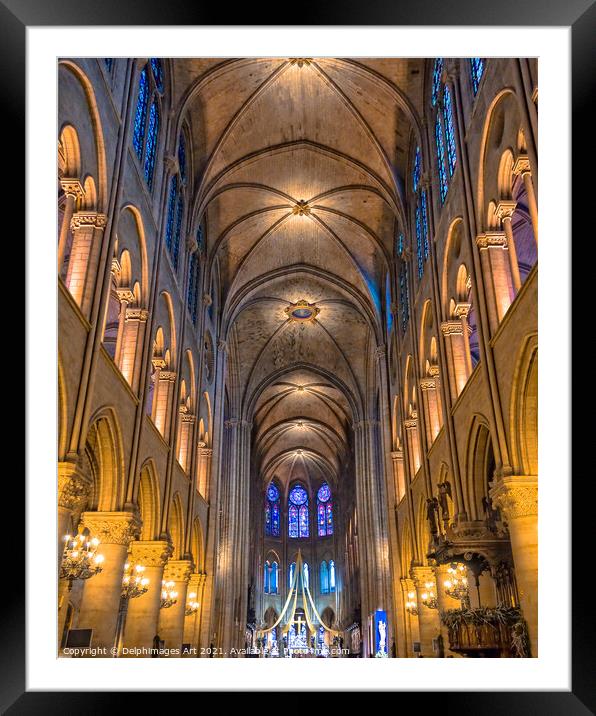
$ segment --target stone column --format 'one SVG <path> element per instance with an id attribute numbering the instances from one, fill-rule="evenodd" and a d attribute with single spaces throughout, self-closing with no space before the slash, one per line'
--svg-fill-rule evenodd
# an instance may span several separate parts
<path id="1" fill-rule="evenodd" d="M 203 605 L 202 598 L 202 591 L 205 580 L 205 575 L 201 573 L 192 573 L 188 583 L 187 600 L 197 601 L 199 604 L 197 611 L 193 614 L 184 617 L 183 643 L 190 644 L 192 648 L 198 649 L 200 617 Z M 186 657 L 199 657 L 200 653 L 183 655 Z M 194 593 L 196 597 L 190 597 Z"/>
<path id="2" fill-rule="evenodd" d="M 136 541 L 131 544 L 131 552 L 130 559 L 132 563 L 145 565 L 144 576 L 149 579 L 148 590 L 145 594 L 129 601 L 123 639 L 123 645 L 125 649 L 139 648 L 149 650 L 152 646 L 154 637 L 158 632 L 158 623 L 164 566 L 172 551 L 172 546 L 169 541 L 161 540 L 159 541 Z M 134 654 L 122 653 L 124 657 L 130 656 L 134 658 Z"/>
<path id="3" fill-rule="evenodd" d="M 432 644 L 433 639 L 437 637 L 441 631 L 438 609 L 432 609 L 424 605 L 422 599 L 422 594 L 428 591 L 426 583 L 432 583 L 432 589 L 435 595 L 437 594 L 435 577 L 432 567 L 412 567 L 411 571 L 415 586 L 417 595 L 418 609 L 418 617 L 420 636 L 421 652 L 423 657 L 436 657 Z"/>
<path id="4" fill-rule="evenodd" d="M 116 293 L 120 302 L 119 323 L 115 349 L 114 361 L 119 368 L 122 369 L 122 351 L 127 312 L 127 308 L 129 304 L 134 302 L 135 298 L 130 288 L 117 288 Z"/>
<path id="5" fill-rule="evenodd" d="M 62 268 L 65 256 L 65 252 L 68 241 L 68 237 L 71 231 L 70 224 L 78 202 L 84 197 L 84 190 L 79 180 L 72 178 L 62 178 L 60 183 L 66 197 L 63 219 L 60 229 L 58 248 L 58 273 L 62 274 Z"/>
<path id="6" fill-rule="evenodd" d="M 66 279 L 66 284 L 71 294 L 81 309 L 83 314 L 88 318 L 94 289 L 94 282 L 88 279 L 96 274 L 99 255 L 99 251 L 103 238 L 103 234 L 107 221 L 106 215 L 91 211 L 79 212 L 73 215 L 70 226 L 73 236 L 72 246 Z"/>
<path id="7" fill-rule="evenodd" d="M 538 487 L 537 476 L 508 476 L 500 478 L 489 493 L 494 505 L 500 509 L 508 527 L 511 543 L 520 603 L 528 628 L 531 645 L 532 656 L 538 657 Z"/>
<path id="8" fill-rule="evenodd" d="M 512 219 L 516 206 L 516 202 L 512 201 L 500 201 L 496 208 L 496 215 L 501 221 L 507 240 L 508 251 L 510 260 L 511 272 L 515 294 L 521 289 L 521 280 L 517 258 L 516 248 L 514 238 L 512 227 Z"/>
<path id="9" fill-rule="evenodd" d="M 413 643 L 420 641 L 420 637 L 418 615 L 410 613 L 406 608 L 406 604 L 410 599 L 409 595 L 414 593 L 414 601 L 416 598 L 416 588 L 413 580 L 408 578 L 403 578 L 400 580 L 401 586 L 401 596 L 404 613 L 405 631 L 405 642 L 402 646 L 398 644 L 398 654 L 402 657 L 412 658 L 414 656 L 413 647 Z"/>
<path id="10" fill-rule="evenodd" d="M 536 196 L 531 172 L 529 159 L 527 155 L 520 155 L 515 161 L 513 167 L 513 173 L 516 175 L 521 175 L 525 187 L 528 200 L 528 208 L 530 215 L 535 239 L 538 244 L 538 210 Z"/>
<path id="11" fill-rule="evenodd" d="M 417 412 L 413 411 L 411 417 L 404 421 L 404 425 L 406 438 L 406 443 L 409 453 L 409 462 L 412 472 L 409 478 L 413 481 L 420 467 L 421 463 L 418 430 Z"/>
<path id="12" fill-rule="evenodd" d="M 165 649 L 176 649 L 181 650 L 182 645 L 186 604 L 187 588 L 192 566 L 192 560 L 169 560 L 164 568 L 163 578 L 166 582 L 171 581 L 175 584 L 174 589 L 178 594 L 176 602 L 169 608 L 161 609 L 159 614 L 158 631 L 160 637 L 164 642 Z M 180 656 L 180 654 L 173 654 L 174 658 Z"/>
<path id="13" fill-rule="evenodd" d="M 145 333 L 149 312 L 145 309 L 127 306 L 125 320 L 122 347 L 120 359 L 120 367 L 121 371 L 135 393 L 139 392 L 139 388 L 141 369 L 141 360 L 136 358 L 142 356 L 143 345 Z"/>
<path id="14" fill-rule="evenodd" d="M 209 490 L 210 478 L 212 455 L 213 451 L 202 442 L 200 442 L 198 447 L 197 460 L 197 488 L 202 497 L 208 502 L 209 500 Z"/>
<path id="15" fill-rule="evenodd" d="M 394 482 L 394 486 L 396 498 L 396 505 L 400 503 L 405 494 L 406 487 L 405 482 L 405 476 L 404 457 L 403 450 L 399 449 L 391 453 L 393 468 Z"/>
<path id="16" fill-rule="evenodd" d="M 471 364 L 471 360 L 469 354 L 469 344 L 468 337 L 464 332 L 464 325 L 461 320 L 450 320 L 441 323 L 441 329 L 445 342 L 447 358 L 449 384 L 452 400 L 455 401 L 463 389 L 469 377 L 469 371 Z"/>
<path id="17" fill-rule="evenodd" d="M 437 594 L 439 615 L 444 611 L 461 608 L 461 601 L 450 596 L 445 591 L 444 582 L 450 578 L 448 571 L 450 563 L 438 565 L 435 570 L 437 585 Z M 444 641 L 445 653 L 449 650 L 449 640 L 448 629 L 441 621 L 439 617 L 440 630 Z"/>
<path id="18" fill-rule="evenodd" d="M 107 656 L 111 656 L 110 650 L 114 646 L 121 594 L 124 565 L 126 561 L 129 543 L 138 532 L 140 526 L 137 516 L 130 512 L 84 512 L 81 519 L 83 526 L 88 528 L 92 537 L 96 537 L 101 541 L 96 553 L 104 555 L 103 571 L 85 581 L 78 620 L 78 628 L 93 628 L 92 647 L 105 647 L 108 651 Z"/>
<path id="19" fill-rule="evenodd" d="M 440 409 L 436 387 L 436 381 L 434 377 L 427 376 L 419 381 L 422 397 L 424 414 L 428 417 L 425 421 L 427 442 L 429 446 L 433 443 L 440 430 Z"/>
<path id="20" fill-rule="evenodd" d="M 157 378 L 156 376 L 155 390 L 153 398 L 154 404 L 154 421 L 157 428 L 164 437 L 168 436 L 172 417 L 171 407 L 176 376 L 176 372 L 160 369 Z"/>
<path id="21" fill-rule="evenodd" d="M 478 236 L 476 240 L 479 252 L 483 276 L 483 283 L 486 289 L 487 309 L 491 334 L 495 332 L 512 302 L 515 292 L 511 271 L 511 261 L 507 252 L 509 242 L 503 231 L 490 231 Z"/>

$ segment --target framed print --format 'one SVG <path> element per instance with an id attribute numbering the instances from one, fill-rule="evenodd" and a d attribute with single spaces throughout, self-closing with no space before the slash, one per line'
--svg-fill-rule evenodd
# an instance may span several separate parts
<path id="1" fill-rule="evenodd" d="M 108 710 L 135 691 L 270 690 L 388 690 L 422 692 L 439 706 L 448 695 L 466 713 L 584 713 L 595 706 L 583 605 L 571 615 L 570 323 L 571 95 L 575 123 L 594 83 L 590 53 L 595 11 L 588 1 L 552 11 L 501 6 L 498 17 L 481 3 L 455 9 L 428 5 L 416 19 L 409 10 L 313 8 L 310 26 L 218 25 L 216 13 L 173 3 L 165 20 L 157 4 L 105 6 L 63 2 L 59 8 L 4 2 L 1 8 L 9 71 L 3 75 L 5 95 L 26 123 L 27 429 L 25 601 L 8 589 L 3 705 L 8 713 Z"/>

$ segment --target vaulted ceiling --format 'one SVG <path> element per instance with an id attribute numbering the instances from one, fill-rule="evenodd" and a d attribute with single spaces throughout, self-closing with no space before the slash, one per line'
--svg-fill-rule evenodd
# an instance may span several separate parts
<path id="1" fill-rule="evenodd" d="M 371 383 L 370 356 L 382 339 L 385 283 L 396 230 L 405 213 L 403 185 L 412 137 L 418 135 L 422 101 L 424 59 L 255 58 L 222 60 L 187 60 L 174 62 L 175 103 L 190 125 L 196 190 L 194 214 L 204 217 L 207 241 L 207 268 L 217 273 L 222 312 L 221 330 L 229 351 L 228 395 L 234 411 L 255 420 L 256 452 L 264 481 L 275 475 L 286 482 L 302 477 L 337 479 L 346 456 L 351 421 L 365 411 Z M 292 311 L 301 300 L 311 306 L 311 320 L 293 320 Z"/>

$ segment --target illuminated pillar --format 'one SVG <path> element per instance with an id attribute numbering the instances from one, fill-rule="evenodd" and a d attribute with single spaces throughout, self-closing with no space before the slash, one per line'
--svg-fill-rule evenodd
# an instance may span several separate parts
<path id="1" fill-rule="evenodd" d="M 129 601 L 124 631 L 123 646 L 127 649 L 138 648 L 148 650 L 152 647 L 154 638 L 158 633 L 158 624 L 164 567 L 173 550 L 170 541 L 161 540 L 159 541 L 136 541 L 131 544 L 131 552 L 130 557 L 131 563 L 144 565 L 145 569 L 143 576 L 149 579 L 148 590 L 145 594 Z M 122 653 L 123 657 L 134 657 L 134 654 Z M 149 656 L 146 652 L 143 656 Z"/>
<path id="2" fill-rule="evenodd" d="M 413 410 L 410 418 L 404 421 L 404 425 L 406 437 L 406 442 L 409 453 L 409 463 L 412 468 L 412 473 L 409 479 L 413 480 L 421 464 L 420 449 L 419 442 L 417 412 Z"/>
<path id="3" fill-rule="evenodd" d="M 174 582 L 173 590 L 177 592 L 176 602 L 171 607 L 160 609 L 158 627 L 159 636 L 163 640 L 165 649 L 175 649 L 180 650 L 178 654 L 171 655 L 178 658 L 181 654 L 187 596 L 187 589 L 192 566 L 192 560 L 169 560 L 164 568 L 163 579 L 167 582 Z"/>
<path id="4" fill-rule="evenodd" d="M 202 593 L 205 580 L 205 575 L 201 573 L 192 573 L 188 582 L 187 601 L 196 601 L 199 605 L 195 613 L 188 615 L 185 614 L 183 636 L 183 644 L 189 644 L 193 648 L 198 650 L 199 630 L 201 612 L 203 605 Z M 200 653 L 192 654 L 182 655 L 188 657 L 199 657 Z"/>
<path id="5" fill-rule="evenodd" d="M 71 221 L 76 209 L 78 202 L 84 197 L 84 191 L 82 186 L 78 179 L 64 178 L 59 181 L 66 197 L 63 218 L 59 236 L 58 249 L 58 273 L 61 274 L 65 256 L 65 252 L 68 241 L 68 237 L 71 232 Z"/>
<path id="6" fill-rule="evenodd" d="M 419 636 L 421 648 L 421 653 L 423 657 L 435 657 L 436 653 L 433 650 L 433 639 L 437 638 L 441 631 L 438 608 L 430 608 L 424 605 L 422 595 L 432 590 L 436 596 L 436 582 L 434 572 L 431 567 L 422 567 L 412 567 L 411 571 L 417 595 L 418 609 Z"/>
<path id="7" fill-rule="evenodd" d="M 520 155 L 515 161 L 512 172 L 516 175 L 521 175 L 526 191 L 528 202 L 528 208 L 532 223 L 535 240 L 538 244 L 538 210 L 536 196 L 531 172 L 529 159 L 527 155 Z"/>
<path id="8" fill-rule="evenodd" d="M 452 399 L 456 400 L 466 384 L 471 371 L 471 362 L 467 321 L 459 320 L 449 320 L 441 323 L 441 330 L 445 341 L 448 375 L 448 381 Z"/>
<path id="9" fill-rule="evenodd" d="M 107 220 L 106 215 L 91 211 L 75 213 L 71 220 L 70 227 L 73 237 L 68 269 L 65 282 L 71 294 L 85 316 L 89 315 L 94 288 L 94 282 L 90 279 L 96 275 L 99 253 Z"/>
<path id="10" fill-rule="evenodd" d="M 482 267 L 483 281 L 486 290 L 487 308 L 491 332 L 495 332 L 513 300 L 515 293 L 511 269 L 511 261 L 507 250 L 509 243 L 504 231 L 490 231 L 476 237 Z"/>
<path id="11" fill-rule="evenodd" d="M 521 280 L 514 237 L 513 233 L 511 220 L 516 208 L 516 202 L 512 201 L 502 201 L 497 205 L 495 213 L 501 221 L 507 241 L 507 245 L 510 262 L 511 274 L 515 293 L 516 295 L 521 287 Z"/>
<path id="12" fill-rule="evenodd" d="M 527 624 L 531 644 L 532 656 L 538 656 L 538 487 L 536 476 L 502 476 L 489 493 L 494 505 L 500 509 L 508 525 L 520 603 Z"/>
<path id="13" fill-rule="evenodd" d="M 120 302 L 119 321 L 114 360 L 117 366 L 122 370 L 122 349 L 126 320 L 127 308 L 129 304 L 134 302 L 135 298 L 130 288 L 117 288 L 116 293 Z"/>
<path id="14" fill-rule="evenodd" d="M 135 393 L 139 390 L 139 385 L 141 366 L 141 361 L 136 358 L 142 354 L 142 349 L 146 326 L 148 318 L 148 311 L 144 309 L 126 306 L 125 317 L 123 328 L 122 343 L 119 362 L 120 370 Z"/>
<path id="15" fill-rule="evenodd" d="M 399 449 L 391 453 L 393 469 L 394 482 L 394 486 L 396 498 L 396 504 L 398 504 L 404 496 L 406 488 L 405 483 L 405 476 L 404 457 L 403 450 Z"/>
<path id="16" fill-rule="evenodd" d="M 209 489 L 211 469 L 211 465 L 213 450 L 205 446 L 205 442 L 200 442 L 199 444 L 197 456 L 197 488 L 199 492 L 207 502 L 209 499 Z"/>
<path id="17" fill-rule="evenodd" d="M 399 656 L 410 658 L 414 656 L 413 644 L 420 641 L 420 633 L 419 628 L 418 615 L 410 612 L 406 607 L 407 602 L 416 602 L 417 598 L 416 593 L 416 587 L 414 581 L 409 578 L 400 578 L 401 590 L 401 597 L 403 608 L 405 627 L 405 642 L 402 649 L 398 644 L 398 650 Z"/>
<path id="18" fill-rule="evenodd" d="M 440 419 L 440 407 L 438 393 L 436 387 L 436 379 L 433 377 L 425 377 L 420 380 L 420 386 L 424 412 L 427 417 L 426 423 L 427 443 L 430 447 L 436 438 L 441 428 Z"/>
<path id="19" fill-rule="evenodd" d="M 83 527 L 88 528 L 91 536 L 98 538 L 100 543 L 96 553 L 104 556 L 103 571 L 85 581 L 78 619 L 78 628 L 93 628 L 92 646 L 107 648 L 109 653 L 114 644 L 119 611 L 124 565 L 127 559 L 128 545 L 140 528 L 138 519 L 132 512 L 86 512 L 80 517 Z"/>
<path id="20" fill-rule="evenodd" d="M 444 584 L 450 577 L 448 571 L 450 563 L 438 565 L 435 569 L 437 586 L 437 596 L 439 613 L 448 610 L 461 608 L 461 604 L 460 600 L 454 598 L 446 593 Z M 439 624 L 444 644 L 445 652 L 449 651 L 449 643 L 448 628 L 439 620 Z"/>
<path id="21" fill-rule="evenodd" d="M 185 407 L 180 409 L 178 428 L 179 433 L 178 446 L 178 462 L 185 472 L 189 472 L 190 463 L 191 449 L 193 434 L 193 428 L 195 421 L 195 416 L 187 412 Z"/>

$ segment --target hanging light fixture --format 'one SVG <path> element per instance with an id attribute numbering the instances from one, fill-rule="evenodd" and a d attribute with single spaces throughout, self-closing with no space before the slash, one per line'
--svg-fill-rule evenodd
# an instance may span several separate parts
<path id="1" fill-rule="evenodd" d="M 429 581 L 425 583 L 426 591 L 421 594 L 422 603 L 429 609 L 438 609 L 438 603 L 437 598 L 434 592 L 434 586 L 433 582 Z"/>
<path id="2" fill-rule="evenodd" d="M 443 583 L 445 593 L 452 598 L 461 601 L 463 606 L 469 605 L 469 598 L 468 583 L 465 564 L 453 562 L 448 569 L 449 577 Z"/>
<path id="3" fill-rule="evenodd" d="M 407 595 L 408 599 L 405 604 L 405 608 L 408 613 L 413 616 L 418 616 L 418 610 L 415 592 L 411 591 Z"/>
<path id="4" fill-rule="evenodd" d="M 142 564 L 131 565 L 128 563 L 124 565 L 124 574 L 122 584 L 122 589 L 121 596 L 126 599 L 131 599 L 136 598 L 147 592 L 150 579 L 142 576 L 145 568 Z"/>
<path id="5" fill-rule="evenodd" d="M 196 592 L 191 592 L 188 596 L 188 600 L 186 606 L 185 612 L 185 616 L 190 616 L 196 613 L 199 607 L 199 602 L 195 600 L 197 596 Z"/>
<path id="6" fill-rule="evenodd" d="M 68 589 L 71 590 L 73 582 L 80 579 L 87 579 L 101 572 L 104 559 L 103 555 L 97 553 L 97 549 L 100 543 L 97 538 L 91 538 L 89 530 L 85 528 L 80 530 L 76 537 L 69 535 L 64 536 L 65 544 L 60 571 L 60 578 L 68 580 Z"/>
<path id="7" fill-rule="evenodd" d="M 174 590 L 175 584 L 173 581 L 168 581 L 162 580 L 162 590 L 161 595 L 160 608 L 169 608 L 174 605 L 177 601 L 178 592 Z"/>

